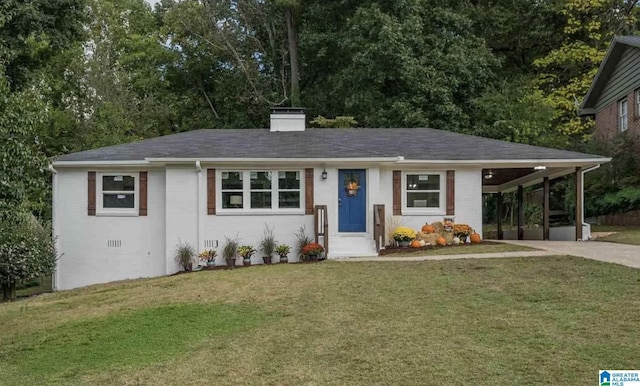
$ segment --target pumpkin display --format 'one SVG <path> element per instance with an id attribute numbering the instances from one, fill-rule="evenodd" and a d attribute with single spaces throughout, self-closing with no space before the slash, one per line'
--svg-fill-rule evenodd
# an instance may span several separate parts
<path id="1" fill-rule="evenodd" d="M 439 237 L 437 240 L 437 244 L 442 246 L 446 245 L 446 239 L 443 237 Z"/>
<path id="2" fill-rule="evenodd" d="M 420 242 L 419 240 L 413 240 L 410 245 L 411 247 L 415 248 L 419 248 L 421 247 Z"/>
<path id="3" fill-rule="evenodd" d="M 481 242 L 481 238 L 480 234 L 476 233 L 472 234 L 470 236 L 471 243 L 479 243 Z"/>
<path id="4" fill-rule="evenodd" d="M 422 227 L 421 231 L 428 234 L 430 233 L 434 233 L 435 231 L 435 230 L 434 226 L 427 224 L 426 224 Z"/>

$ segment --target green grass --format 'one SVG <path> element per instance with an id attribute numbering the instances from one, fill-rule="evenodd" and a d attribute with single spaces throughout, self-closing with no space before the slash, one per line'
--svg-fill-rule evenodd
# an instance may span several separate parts
<path id="1" fill-rule="evenodd" d="M 434 247 L 430 249 L 410 250 L 383 254 L 386 256 L 430 256 L 453 255 L 458 255 L 482 253 L 498 253 L 509 252 L 532 251 L 537 249 L 520 245 L 492 242 L 483 242 L 479 244 L 467 244 L 442 247 Z"/>
<path id="2" fill-rule="evenodd" d="M 206 271 L 170 277 L 123 282 L 58 293 L 0 305 L 0 384 L 329 384 L 439 384 L 445 383 L 482 385 L 505 384 L 591 384 L 601 368 L 634 368 L 640 353 L 640 331 L 637 327 L 638 270 L 574 257 L 547 257 L 411 262 L 391 262 L 294 264 L 227 271 Z"/>
<path id="3" fill-rule="evenodd" d="M 600 225 L 596 226 L 592 226 L 592 232 L 617 232 L 609 236 L 596 238 L 596 241 L 602 241 L 626 244 L 640 245 L 640 227 L 624 226 L 605 226 Z"/>

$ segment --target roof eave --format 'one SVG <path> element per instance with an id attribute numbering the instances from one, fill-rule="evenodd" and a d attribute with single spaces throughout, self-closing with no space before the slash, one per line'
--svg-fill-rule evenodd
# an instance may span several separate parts
<path id="1" fill-rule="evenodd" d="M 583 116 L 586 115 L 591 115 L 595 114 L 594 108 L 597 102 L 599 95 L 593 96 L 593 94 L 596 88 L 602 86 L 601 82 L 607 82 L 606 78 L 602 79 L 604 71 L 608 71 L 609 67 L 614 66 L 615 68 L 615 63 L 610 63 L 610 57 L 615 53 L 621 50 L 620 45 L 626 45 L 640 48 L 636 45 L 624 40 L 623 37 L 615 36 L 612 40 L 606 53 L 600 65 L 582 102 L 579 107 L 579 115 Z"/>

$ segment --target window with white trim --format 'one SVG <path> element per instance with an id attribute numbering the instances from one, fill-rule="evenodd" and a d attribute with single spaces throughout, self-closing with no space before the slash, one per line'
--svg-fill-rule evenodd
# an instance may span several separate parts
<path id="1" fill-rule="evenodd" d="M 138 182 L 139 173 L 100 173 L 97 179 L 98 181 L 97 192 L 98 190 L 97 205 L 98 211 L 102 213 L 127 214 L 137 214 L 138 208 L 137 196 L 138 196 Z"/>
<path id="2" fill-rule="evenodd" d="M 235 171 L 220 171 L 220 204 L 221 211 L 238 212 L 272 212 L 276 211 L 287 212 L 298 212 L 303 209 L 302 200 L 302 186 L 301 181 L 302 171 L 298 170 L 239 170 Z"/>
<path id="3" fill-rule="evenodd" d="M 622 132 L 627 130 L 628 126 L 628 104 L 626 99 L 625 99 L 618 102 L 618 126 L 620 131 Z"/>
<path id="4" fill-rule="evenodd" d="M 440 213 L 445 211 L 445 177 L 444 172 L 403 172 L 403 190 L 402 194 L 403 204 L 403 211 L 425 213 Z"/>

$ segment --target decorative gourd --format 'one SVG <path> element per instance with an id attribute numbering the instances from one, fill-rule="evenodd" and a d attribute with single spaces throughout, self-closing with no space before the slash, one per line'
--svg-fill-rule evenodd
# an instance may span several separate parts
<path id="1" fill-rule="evenodd" d="M 426 224 L 422 227 L 421 231 L 428 234 L 430 233 L 434 233 L 435 229 L 432 225 Z"/>
<path id="2" fill-rule="evenodd" d="M 470 236 L 471 243 L 479 243 L 481 242 L 481 238 L 480 234 L 476 233 L 472 234 Z"/>
<path id="3" fill-rule="evenodd" d="M 455 237 L 453 239 L 453 244 L 456 245 L 460 244 L 461 240 L 459 239 L 461 238 Z"/>
<path id="4" fill-rule="evenodd" d="M 446 239 L 443 237 L 439 237 L 437 240 L 437 244 L 442 246 L 446 245 Z"/>
<path id="5" fill-rule="evenodd" d="M 425 240 L 419 240 L 420 246 L 420 247 L 424 247 L 426 244 Z"/>
<path id="6" fill-rule="evenodd" d="M 418 248 L 422 245 L 420 245 L 420 241 L 418 240 L 413 240 L 410 245 L 410 246 L 414 248 Z"/>

